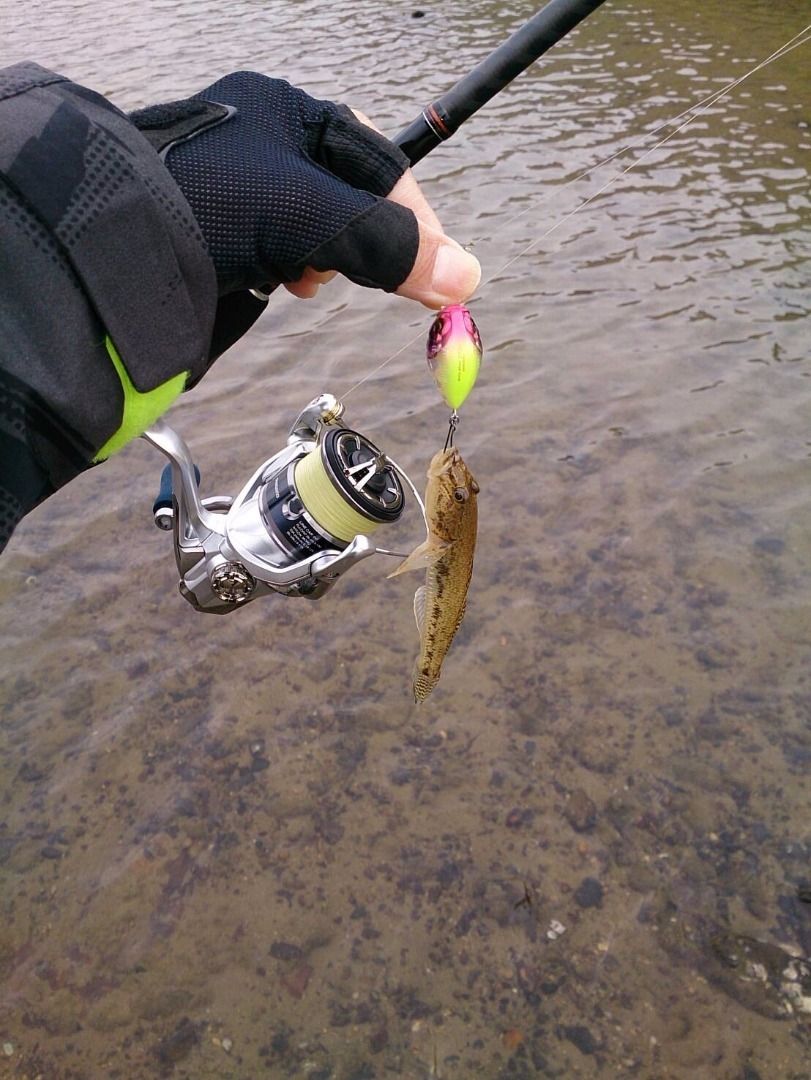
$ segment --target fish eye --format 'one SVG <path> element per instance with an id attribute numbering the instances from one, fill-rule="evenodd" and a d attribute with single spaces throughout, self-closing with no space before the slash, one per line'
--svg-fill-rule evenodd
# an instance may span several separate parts
<path id="1" fill-rule="evenodd" d="M 453 493 L 453 497 L 456 502 L 461 503 L 466 502 L 469 498 L 469 493 L 466 487 L 457 487 Z"/>

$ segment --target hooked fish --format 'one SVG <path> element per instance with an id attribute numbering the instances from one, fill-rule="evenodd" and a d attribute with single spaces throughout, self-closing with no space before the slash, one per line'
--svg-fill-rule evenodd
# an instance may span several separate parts
<path id="1" fill-rule="evenodd" d="M 461 623 L 465 610 L 467 592 L 471 576 L 477 536 L 477 498 L 480 488 L 468 469 L 458 448 L 452 446 L 435 454 L 429 466 L 425 502 L 428 536 L 389 577 L 412 570 L 426 569 L 426 581 L 415 593 L 414 609 L 421 642 L 414 673 L 414 695 L 417 702 L 423 702 L 437 683 L 444 658 Z"/>

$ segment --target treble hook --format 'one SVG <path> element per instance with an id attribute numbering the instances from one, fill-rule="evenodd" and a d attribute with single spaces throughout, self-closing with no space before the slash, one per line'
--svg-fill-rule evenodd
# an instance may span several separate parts
<path id="1" fill-rule="evenodd" d="M 458 426 L 460 419 L 457 411 L 454 408 L 449 420 L 449 428 L 444 447 L 444 451 L 446 451 L 453 446 L 453 442 L 456 429 Z"/>

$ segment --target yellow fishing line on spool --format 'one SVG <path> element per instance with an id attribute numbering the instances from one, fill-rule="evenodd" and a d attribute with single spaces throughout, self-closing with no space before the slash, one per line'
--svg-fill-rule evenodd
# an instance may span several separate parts
<path id="1" fill-rule="evenodd" d="M 328 475 L 320 452 L 316 449 L 310 452 L 295 465 L 294 480 L 300 499 L 310 515 L 321 528 L 335 537 L 348 543 L 358 534 L 368 535 L 379 528 L 380 524 L 362 514 L 350 505 L 344 496 L 338 491 Z"/>

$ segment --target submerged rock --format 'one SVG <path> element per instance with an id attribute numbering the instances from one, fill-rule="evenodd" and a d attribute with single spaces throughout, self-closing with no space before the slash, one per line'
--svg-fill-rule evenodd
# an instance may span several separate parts
<path id="1" fill-rule="evenodd" d="M 578 1049 L 585 1055 L 590 1055 L 595 1053 L 599 1048 L 599 1043 L 589 1028 L 583 1025 L 574 1025 L 570 1026 L 565 1026 L 560 1029 L 560 1033 Z"/>
<path id="2" fill-rule="evenodd" d="M 587 908 L 600 907 L 602 903 L 604 892 L 602 885 L 596 878 L 590 877 L 586 877 L 580 884 L 574 894 L 574 900 L 581 908 Z"/>
<path id="3" fill-rule="evenodd" d="M 597 809 L 595 804 L 582 788 L 578 788 L 572 794 L 566 803 L 563 810 L 564 816 L 574 830 L 581 833 L 589 830 L 595 826 L 597 815 Z"/>
<path id="4" fill-rule="evenodd" d="M 201 1041 L 199 1026 L 188 1018 L 183 1018 L 172 1032 L 161 1040 L 155 1049 L 155 1055 L 163 1070 L 168 1072 L 179 1062 L 186 1058 Z"/>

